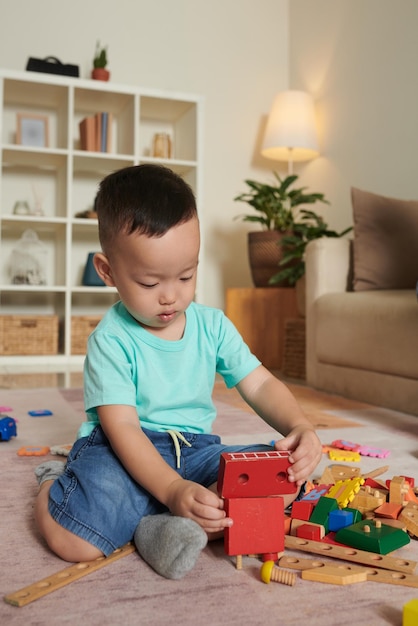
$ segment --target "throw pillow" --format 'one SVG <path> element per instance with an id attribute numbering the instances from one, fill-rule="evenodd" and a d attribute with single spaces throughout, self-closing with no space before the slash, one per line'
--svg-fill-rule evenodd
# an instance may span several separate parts
<path id="1" fill-rule="evenodd" d="M 373 289 L 410 289 L 415 288 L 418 278 L 418 201 L 399 200 L 352 188 L 351 193 L 354 224 L 354 257 L 353 261 L 354 277 L 353 285 L 354 291 Z"/>

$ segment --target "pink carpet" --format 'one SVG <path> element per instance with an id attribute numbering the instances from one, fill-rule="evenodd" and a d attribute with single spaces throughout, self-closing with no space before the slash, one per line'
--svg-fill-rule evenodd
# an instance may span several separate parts
<path id="1" fill-rule="evenodd" d="M 185 625 L 242 625 L 257 626 L 263 624 L 309 626 L 361 624 L 368 625 L 402 625 L 402 607 L 408 600 L 418 597 L 418 588 L 369 582 L 340 586 L 301 580 L 299 572 L 295 587 L 274 583 L 267 585 L 259 580 L 260 561 L 244 556 L 242 571 L 236 570 L 234 561 L 225 555 L 222 542 L 216 542 L 204 550 L 193 572 L 180 581 L 169 581 L 158 576 L 134 553 L 24 607 L 14 607 L 2 602 L 0 606 L 0 622 L 8 626 L 23 625 L 75 624 L 123 626 L 180 624 Z M 40 458 L 18 456 L 15 450 L 24 445 L 52 445 L 70 442 L 83 415 L 81 390 L 34 389 L 30 390 L 9 390 L 0 392 L 0 404 L 14 407 L 12 415 L 18 420 L 18 438 L 0 444 L 0 474 L 2 478 L 0 509 L 0 531 L 1 544 L 0 591 L 2 597 L 63 569 L 67 565 L 49 552 L 33 527 L 33 506 L 37 486 L 32 472 Z M 407 415 L 314 392 L 304 387 L 292 386 L 294 392 L 319 429 L 318 434 L 324 444 L 338 438 L 389 448 L 391 452 L 389 459 L 362 458 L 361 468 L 364 473 L 383 465 L 390 465 L 383 478 L 403 473 L 418 479 L 418 419 Z M 273 433 L 251 411 L 247 410 L 238 396 L 217 383 L 215 397 L 219 414 L 215 429 L 227 442 L 270 441 Z M 413 539 L 410 544 L 395 554 L 418 561 L 418 541 Z M 29 418 L 27 410 L 49 408 L 55 413 L 51 417 Z M 314 476 L 319 477 L 330 462 L 325 455 Z M 287 554 L 308 558 L 312 555 L 285 550 Z"/>

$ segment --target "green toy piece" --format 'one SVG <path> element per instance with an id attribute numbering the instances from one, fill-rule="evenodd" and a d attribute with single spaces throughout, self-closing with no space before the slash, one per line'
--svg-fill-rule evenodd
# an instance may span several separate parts
<path id="1" fill-rule="evenodd" d="M 361 512 L 357 509 L 348 507 L 345 507 L 344 510 L 345 511 L 353 513 L 353 524 L 354 524 L 362 520 L 362 516 Z"/>
<path id="2" fill-rule="evenodd" d="M 329 534 L 329 514 L 331 511 L 339 509 L 338 503 L 336 499 L 325 496 L 321 496 L 318 501 L 310 516 L 309 521 L 310 522 L 324 526 L 325 530 L 325 534 Z"/>
<path id="3" fill-rule="evenodd" d="M 366 551 L 385 555 L 408 544 L 411 541 L 409 535 L 401 529 L 392 527 L 384 524 L 379 520 L 363 520 L 357 523 L 339 530 L 335 536 L 335 540 L 340 543 L 359 549 Z"/>

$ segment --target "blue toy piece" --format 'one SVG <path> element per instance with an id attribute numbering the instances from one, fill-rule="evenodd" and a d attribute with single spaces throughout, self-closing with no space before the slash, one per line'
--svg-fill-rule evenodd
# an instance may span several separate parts
<path id="1" fill-rule="evenodd" d="M 32 410 L 28 411 L 28 414 L 32 417 L 38 417 L 49 416 L 53 415 L 52 411 L 51 411 L 47 409 L 39 409 L 37 410 Z"/>
<path id="2" fill-rule="evenodd" d="M 0 418 L 0 441 L 8 441 L 12 436 L 17 437 L 16 421 L 12 418 L 8 416 Z"/>

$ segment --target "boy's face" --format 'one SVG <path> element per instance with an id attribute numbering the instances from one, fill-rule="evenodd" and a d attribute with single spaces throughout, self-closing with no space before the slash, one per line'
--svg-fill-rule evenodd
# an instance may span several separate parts
<path id="1" fill-rule="evenodd" d="M 152 237 L 135 233 L 118 235 L 109 258 L 100 253 L 95 256 L 96 270 L 107 285 L 116 287 L 121 299 L 134 318 L 151 332 L 170 339 L 181 338 L 184 328 L 184 312 L 194 298 L 195 293 L 198 259 L 200 244 L 199 223 L 196 217 L 171 229 L 161 237 Z"/>

